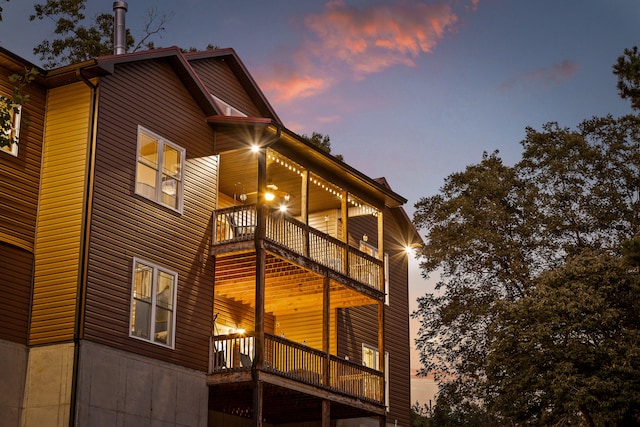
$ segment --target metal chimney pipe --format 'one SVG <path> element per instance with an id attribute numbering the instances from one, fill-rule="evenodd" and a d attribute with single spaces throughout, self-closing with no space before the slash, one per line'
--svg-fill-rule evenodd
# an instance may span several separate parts
<path id="1" fill-rule="evenodd" d="M 125 16 L 128 9 L 128 4 L 124 1 L 115 1 L 113 4 L 113 11 L 115 12 L 114 35 L 114 54 L 117 55 L 121 54 L 126 53 L 126 33 Z"/>

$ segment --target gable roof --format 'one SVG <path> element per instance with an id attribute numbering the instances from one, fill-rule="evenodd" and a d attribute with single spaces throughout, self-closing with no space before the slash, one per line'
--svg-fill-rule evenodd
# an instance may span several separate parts
<path id="1" fill-rule="evenodd" d="M 41 69 L 46 87 L 54 87 L 108 75 L 114 73 L 117 66 L 144 61 L 161 60 L 168 61 L 193 98 L 201 108 L 209 123 L 215 126 L 260 126 L 269 128 L 277 137 L 273 142 L 286 154 L 298 153 L 304 155 L 308 162 L 347 182 L 368 192 L 380 195 L 385 206 L 392 207 L 399 207 L 406 203 L 406 199 L 393 191 L 387 186 L 369 177 L 304 139 L 299 135 L 286 128 L 234 50 L 230 48 L 211 50 L 185 54 L 176 46 L 165 48 L 137 52 L 103 56 L 83 62 L 45 71 Z M 223 58 L 260 111 L 264 111 L 266 117 L 231 118 L 222 115 L 208 90 L 192 67 L 191 62 Z M 4 57 L 14 62 L 29 64 L 28 62 L 0 47 L 0 66 Z"/>
<path id="2" fill-rule="evenodd" d="M 275 111 L 241 60 L 236 53 L 234 49 L 230 48 L 218 49 L 184 54 L 187 61 L 192 62 L 216 58 L 214 59 L 222 58 L 226 61 L 235 76 L 249 95 L 260 111 L 263 112 L 263 116 L 271 118 L 275 122 L 282 126 L 283 124 Z"/>

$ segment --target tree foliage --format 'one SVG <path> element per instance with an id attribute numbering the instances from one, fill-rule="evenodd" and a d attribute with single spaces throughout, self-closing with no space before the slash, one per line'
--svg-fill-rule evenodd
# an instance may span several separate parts
<path id="1" fill-rule="evenodd" d="M 30 21 L 49 19 L 55 23 L 54 33 L 57 37 L 52 40 L 44 40 L 34 48 L 34 53 L 40 57 L 46 67 L 55 67 L 79 62 L 100 56 L 112 54 L 114 49 L 113 41 L 114 27 L 114 18 L 112 13 L 101 13 L 94 16 L 87 25 L 85 14 L 85 8 L 86 0 L 47 0 L 47 2 L 34 5 L 35 13 L 30 16 Z M 147 19 L 144 25 L 141 38 L 137 44 L 127 28 L 125 44 L 127 49 L 134 51 L 144 48 L 150 49 L 154 47 L 151 37 L 163 31 L 165 25 L 169 18 L 164 14 L 160 14 L 154 9 L 150 9 L 147 13 Z"/>
<path id="2" fill-rule="evenodd" d="M 10 82 L 14 83 L 13 92 L 11 96 L 0 96 L 0 148 L 9 147 L 13 144 L 20 143 L 14 134 L 12 127 L 13 125 L 12 116 L 18 113 L 21 106 L 28 102 L 29 98 L 29 94 L 24 92 L 24 88 L 36 78 L 38 71 L 34 68 L 25 71 L 24 75 L 14 74 L 9 76 Z"/>
<path id="3" fill-rule="evenodd" d="M 569 259 L 566 264 L 537 278 L 534 290 L 527 296 L 511 304 L 505 304 L 498 320 L 490 327 L 487 373 L 490 398 L 492 409 L 522 424 L 551 425 L 563 424 L 606 425 L 640 425 L 640 385 L 637 380 L 640 372 L 640 280 L 637 267 L 632 269 L 620 257 L 591 251 L 586 251 Z"/>
<path id="4" fill-rule="evenodd" d="M 311 136 L 304 134 L 300 136 L 310 143 L 318 147 L 324 151 L 331 154 L 331 144 L 329 135 L 324 135 L 318 132 L 314 131 Z M 338 154 L 339 155 L 334 155 L 338 160 L 343 161 L 343 156 Z"/>
<path id="5" fill-rule="evenodd" d="M 632 48 L 624 50 L 624 55 L 619 57 L 613 68 L 614 74 L 618 76 L 617 86 L 620 96 L 624 99 L 630 99 L 632 103 L 632 107 L 636 110 L 640 109 L 640 53 L 636 45 Z"/>
<path id="6" fill-rule="evenodd" d="M 527 127 L 521 159 L 513 166 L 504 165 L 497 152 L 483 155 L 482 161 L 448 177 L 437 195 L 418 200 L 413 223 L 426 232 L 426 242 L 419 254 L 424 275 L 440 274 L 435 293 L 418 298 L 418 308 L 412 315 L 421 322 L 416 343 L 423 367 L 422 374 L 433 373 L 441 388 L 433 416 L 446 416 L 448 425 L 468 425 L 473 419 L 485 425 L 580 423 L 591 425 L 640 423 L 638 408 L 630 403 L 639 401 L 638 382 L 629 378 L 640 378 L 640 365 L 630 361 L 639 354 L 637 269 L 631 274 L 628 265 L 640 258 L 640 241 L 632 240 L 640 231 L 640 118 L 630 115 L 618 118 L 609 116 L 585 120 L 573 130 L 550 122 L 537 131 Z M 617 295 L 633 299 L 634 303 L 622 303 Z M 626 253 L 625 265 L 619 254 Z"/>

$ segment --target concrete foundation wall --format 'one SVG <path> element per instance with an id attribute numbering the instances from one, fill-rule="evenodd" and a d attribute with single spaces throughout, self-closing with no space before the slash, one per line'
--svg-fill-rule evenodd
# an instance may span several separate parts
<path id="1" fill-rule="evenodd" d="M 69 420 L 72 384 L 72 378 L 74 354 L 74 345 L 70 343 L 31 347 L 28 353 L 27 371 L 22 413 L 20 425 L 24 427 L 39 426 L 65 427 L 69 425 Z"/>
<path id="2" fill-rule="evenodd" d="M 25 345 L 15 343 L 8 341 L 0 340 L 0 427 L 15 427 L 19 426 L 20 409 L 24 390 L 24 384 L 27 366 L 27 350 Z"/>
<path id="3" fill-rule="evenodd" d="M 76 425 L 96 427 L 105 426 L 207 426 L 208 400 L 208 392 L 205 373 L 192 370 L 86 341 L 82 341 L 80 348 L 79 378 L 77 394 L 77 414 Z"/>

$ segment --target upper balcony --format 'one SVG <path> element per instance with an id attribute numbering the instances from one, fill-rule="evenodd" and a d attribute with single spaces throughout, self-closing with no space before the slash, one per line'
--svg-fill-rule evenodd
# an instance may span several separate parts
<path id="1" fill-rule="evenodd" d="M 320 268 L 325 267 L 332 272 L 377 291 L 384 292 L 383 272 L 383 262 L 375 257 L 357 249 L 278 210 L 271 210 L 267 216 L 265 239 L 280 256 Z M 214 211 L 213 245 L 212 254 L 220 254 L 246 250 L 250 250 L 254 244 L 258 213 L 255 204 L 244 204 Z"/>

